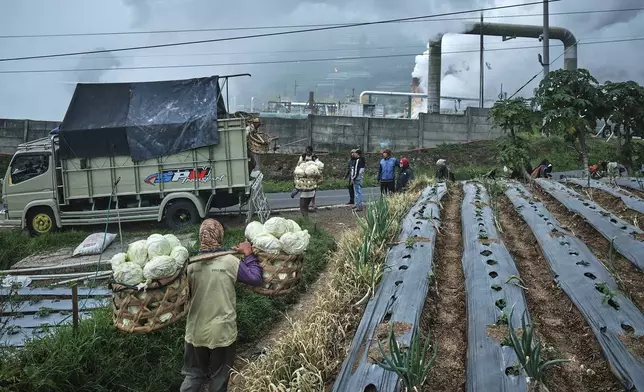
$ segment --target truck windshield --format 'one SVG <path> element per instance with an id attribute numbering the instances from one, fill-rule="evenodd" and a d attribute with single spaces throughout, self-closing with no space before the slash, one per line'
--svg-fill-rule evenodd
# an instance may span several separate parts
<path id="1" fill-rule="evenodd" d="M 28 155 L 24 155 L 16 156 L 11 165 L 11 184 L 15 185 L 41 175 L 47 172 L 49 168 L 49 155 L 45 154 L 30 154 Z"/>

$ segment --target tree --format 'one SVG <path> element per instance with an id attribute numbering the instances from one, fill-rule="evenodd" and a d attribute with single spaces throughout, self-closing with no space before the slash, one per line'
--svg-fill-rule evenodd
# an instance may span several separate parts
<path id="1" fill-rule="evenodd" d="M 602 86 L 602 93 L 605 94 L 606 115 L 610 117 L 616 128 L 622 130 L 619 134 L 623 139 L 623 146 L 621 150 L 621 154 L 624 164 L 630 171 L 633 166 L 633 157 L 632 136 L 644 136 L 644 87 L 635 82 L 631 81 L 615 83 L 608 81 Z"/>
<path id="2" fill-rule="evenodd" d="M 596 79 L 585 69 L 577 69 L 575 70 L 558 70 L 550 72 L 535 91 L 535 102 L 539 105 L 544 118 L 544 127 L 548 132 L 562 134 L 566 140 L 572 142 L 574 148 L 579 152 L 583 166 L 584 174 L 587 175 L 589 166 L 588 157 L 588 151 L 586 143 L 586 134 L 595 130 L 598 119 L 605 118 L 606 109 L 605 102 L 605 95 L 602 91 Z M 575 142 L 579 142 L 579 147 L 576 146 Z"/>
<path id="3" fill-rule="evenodd" d="M 499 143 L 500 153 L 500 159 L 503 164 L 521 172 L 524 178 L 529 179 L 530 175 L 525 168 L 529 163 L 528 155 L 529 149 L 528 141 L 520 135 L 523 133 L 531 133 L 539 123 L 540 118 L 539 113 L 535 112 L 532 107 L 532 102 L 523 98 L 498 100 L 491 109 L 491 116 L 495 125 L 500 128 L 505 132 L 506 136 L 500 139 Z"/>

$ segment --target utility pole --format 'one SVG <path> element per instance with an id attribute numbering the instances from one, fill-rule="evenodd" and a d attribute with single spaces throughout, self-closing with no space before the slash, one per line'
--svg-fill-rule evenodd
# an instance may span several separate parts
<path id="1" fill-rule="evenodd" d="M 298 86 L 297 82 L 295 79 L 294 86 L 294 92 L 292 101 L 296 101 L 297 88 Z"/>
<path id="2" fill-rule="evenodd" d="M 544 79 L 548 76 L 549 72 L 550 59 L 549 54 L 549 0 L 543 0 L 543 62 L 543 67 Z"/>
<path id="3" fill-rule="evenodd" d="M 481 13 L 480 20 L 480 92 L 479 96 L 480 100 L 480 108 L 484 108 L 484 66 L 485 68 L 484 59 L 484 45 L 483 22 L 483 13 Z M 543 0 L 546 1 L 548 0 Z"/>

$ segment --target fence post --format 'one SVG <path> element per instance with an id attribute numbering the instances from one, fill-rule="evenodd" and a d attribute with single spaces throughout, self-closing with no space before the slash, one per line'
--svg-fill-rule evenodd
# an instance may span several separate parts
<path id="1" fill-rule="evenodd" d="M 467 108 L 466 109 L 467 131 L 466 137 L 466 141 L 471 141 L 472 139 L 473 116 L 472 110 L 474 110 L 470 107 L 469 107 Z"/>
<path id="2" fill-rule="evenodd" d="M 71 287 L 72 293 L 72 309 L 73 327 L 74 333 L 77 333 L 79 321 L 78 295 L 78 288 L 77 284 L 75 284 Z"/>
<path id="3" fill-rule="evenodd" d="M 314 115 L 310 114 L 308 116 L 309 127 L 308 131 L 309 133 L 308 137 L 309 141 L 308 145 L 311 146 L 313 146 L 313 126 L 314 128 L 313 121 Z"/>
<path id="4" fill-rule="evenodd" d="M 24 143 L 28 142 L 29 124 L 29 120 L 23 120 L 23 141 Z"/>
<path id="5" fill-rule="evenodd" d="M 365 153 L 369 152 L 369 143 L 370 123 L 370 118 L 368 117 L 363 117 L 364 120 L 363 125 L 363 153 Z"/>
<path id="6" fill-rule="evenodd" d="M 423 113 L 419 113 L 418 118 L 418 148 L 423 148 L 424 140 L 424 131 L 425 117 Z"/>

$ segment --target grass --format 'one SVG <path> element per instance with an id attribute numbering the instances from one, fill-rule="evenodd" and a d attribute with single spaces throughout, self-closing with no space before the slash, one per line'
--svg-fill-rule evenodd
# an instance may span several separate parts
<path id="1" fill-rule="evenodd" d="M 146 392 L 177 391 L 182 380 L 180 373 L 183 355 L 184 322 L 180 322 L 154 333 L 139 335 L 122 333 L 113 327 L 109 309 L 102 309 L 95 312 L 92 318 L 81 321 L 78 333 L 74 334 L 70 326 L 58 327 L 50 337 L 28 342 L 23 350 L 0 350 L 0 391 L 12 392 L 16 391 L 51 392 L 84 391 L 100 392 L 117 391 Z M 239 286 L 237 303 L 239 343 L 249 342 L 261 336 L 268 331 L 281 312 L 297 299 L 297 293 L 279 297 L 266 297 Z M 302 289 L 312 283 L 326 265 L 329 253 L 336 246 L 333 238 L 327 231 L 302 222 L 301 227 L 312 234 L 310 243 L 305 255 Z M 231 228 L 226 231 L 224 246 L 229 247 L 243 240 L 243 229 Z"/>
<path id="2" fill-rule="evenodd" d="M 361 314 L 360 307 L 352 305 L 370 290 L 371 279 L 365 279 L 358 266 L 364 264 L 354 262 L 355 257 L 365 242 L 362 227 L 345 232 L 338 245 L 338 249 L 329 258 L 329 283 L 320 289 L 311 308 L 302 319 L 292 324 L 273 344 L 266 355 L 255 361 L 250 362 L 243 370 L 235 375 L 234 391 L 283 391 L 290 390 L 313 391 L 324 391 L 326 382 L 336 371 L 346 355 L 346 350 L 351 340 L 351 333 L 359 322 Z M 389 240 L 399 232 L 402 218 L 420 193 L 416 191 L 390 196 L 388 206 L 388 218 L 392 223 L 389 228 Z M 374 253 L 369 262 L 379 266 L 384 262 L 386 251 Z"/>
<path id="3" fill-rule="evenodd" d="M 86 238 L 89 233 L 82 231 L 71 230 L 60 232 L 47 234 L 36 237 L 31 237 L 19 230 L 0 230 L 0 269 L 4 271 L 23 258 L 32 254 L 55 250 L 67 246 L 77 246 Z"/>

